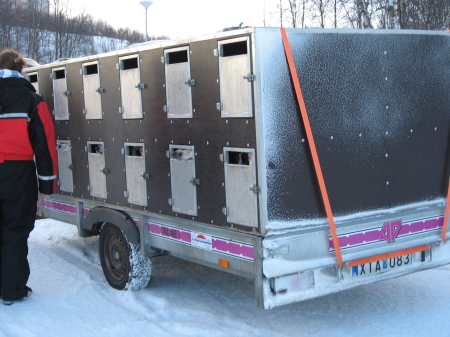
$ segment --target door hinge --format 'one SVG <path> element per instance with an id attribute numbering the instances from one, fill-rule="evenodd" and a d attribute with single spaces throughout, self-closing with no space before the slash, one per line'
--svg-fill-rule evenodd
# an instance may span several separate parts
<path id="1" fill-rule="evenodd" d="M 219 102 L 220 103 L 216 103 L 216 109 L 220 111 L 224 110 L 223 109 L 223 104 Z"/>
<path id="2" fill-rule="evenodd" d="M 185 84 L 187 84 L 189 86 L 195 86 L 196 84 L 195 80 L 194 79 L 190 79 L 185 82 Z"/>
<path id="3" fill-rule="evenodd" d="M 168 199 L 168 204 L 172 206 L 174 205 L 174 200 L 171 198 Z"/>
<path id="4" fill-rule="evenodd" d="M 124 191 L 124 197 L 128 198 L 129 196 L 129 192 L 128 191 Z"/>
<path id="5" fill-rule="evenodd" d="M 229 214 L 228 208 L 227 207 L 223 207 L 225 208 L 222 208 L 222 213 L 226 216 L 230 215 Z"/>
<path id="6" fill-rule="evenodd" d="M 142 90 L 146 88 L 146 85 L 142 83 L 140 83 L 134 87 L 140 90 Z"/>
<path id="7" fill-rule="evenodd" d="M 100 94 L 105 92 L 103 88 L 100 87 L 94 91 L 98 92 Z"/>
<path id="8" fill-rule="evenodd" d="M 200 185 L 200 180 L 196 178 L 194 178 L 188 182 L 192 184 L 195 185 Z"/>

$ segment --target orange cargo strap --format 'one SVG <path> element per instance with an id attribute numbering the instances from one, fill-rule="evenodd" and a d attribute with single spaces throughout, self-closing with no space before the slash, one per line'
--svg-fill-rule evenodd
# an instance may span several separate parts
<path id="1" fill-rule="evenodd" d="M 448 224 L 450 207 L 450 179 L 449 182 L 447 197 L 445 213 L 444 220 L 442 236 L 441 241 L 445 241 L 446 240 L 446 236 Z"/>
<path id="2" fill-rule="evenodd" d="M 307 138 L 313 160 L 314 166 L 318 181 L 330 228 L 338 263 L 338 267 L 341 267 L 343 263 L 342 256 L 338 239 L 337 232 L 325 183 L 316 147 L 303 96 L 298 75 L 296 69 L 289 41 L 284 27 L 280 28 L 285 52 L 291 76 L 300 110 L 301 117 L 306 130 Z"/>

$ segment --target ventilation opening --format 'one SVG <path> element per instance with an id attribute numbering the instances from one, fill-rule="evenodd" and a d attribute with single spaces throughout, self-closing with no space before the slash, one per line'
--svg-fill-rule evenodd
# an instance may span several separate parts
<path id="1" fill-rule="evenodd" d="M 188 62 L 188 51 L 186 50 L 182 50 L 180 51 L 167 53 L 168 60 L 168 64 L 174 64 L 179 63 Z"/>
<path id="2" fill-rule="evenodd" d="M 142 157 L 143 151 L 143 147 L 141 146 L 127 146 L 126 148 L 126 152 L 127 156 L 133 156 Z"/>
<path id="3" fill-rule="evenodd" d="M 94 153 L 103 154 L 104 152 L 103 144 L 98 144 L 90 143 L 92 144 L 88 144 L 88 152 L 90 153 Z"/>
<path id="4" fill-rule="evenodd" d="M 228 154 L 228 162 L 229 164 L 244 165 L 250 165 L 251 158 L 250 153 L 242 152 L 237 152 L 229 151 Z"/>
<path id="5" fill-rule="evenodd" d="M 138 69 L 138 58 L 136 57 L 137 58 L 132 58 L 123 60 L 121 61 L 122 65 L 122 70 Z"/>
<path id="6" fill-rule="evenodd" d="M 181 160 L 192 160 L 193 158 L 193 150 L 187 149 L 177 148 L 173 148 L 171 157 L 172 159 Z"/>
<path id="7" fill-rule="evenodd" d="M 98 74 L 98 66 L 97 64 L 94 64 L 90 65 L 84 66 L 84 73 L 85 75 L 89 75 Z"/>
<path id="8" fill-rule="evenodd" d="M 36 74 L 32 74 L 34 75 L 29 75 L 28 78 L 29 82 L 32 83 L 37 83 L 38 81 L 38 75 Z"/>
<path id="9" fill-rule="evenodd" d="M 223 44 L 222 47 L 222 57 L 234 56 L 239 55 L 243 55 L 247 54 L 247 41 L 241 41 L 239 42 Z"/>
<path id="10" fill-rule="evenodd" d="M 64 79 L 65 77 L 65 70 L 63 69 L 59 70 L 55 70 L 53 73 L 53 78 L 56 79 Z"/>

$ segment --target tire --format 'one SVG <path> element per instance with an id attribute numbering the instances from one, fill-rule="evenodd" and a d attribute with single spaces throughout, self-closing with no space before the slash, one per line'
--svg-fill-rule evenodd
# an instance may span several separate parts
<path id="1" fill-rule="evenodd" d="M 99 255 L 103 272 L 108 283 L 114 288 L 120 290 L 139 290 L 145 288 L 150 280 L 151 272 L 151 259 L 140 254 L 140 245 L 135 244 L 128 242 L 122 231 L 117 227 L 107 222 L 101 229 L 99 240 Z"/>

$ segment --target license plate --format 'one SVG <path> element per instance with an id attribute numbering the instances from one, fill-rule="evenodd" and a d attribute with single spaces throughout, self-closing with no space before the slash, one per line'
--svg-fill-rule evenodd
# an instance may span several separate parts
<path id="1" fill-rule="evenodd" d="M 412 258 L 411 254 L 407 254 L 409 255 L 405 255 L 393 258 L 377 261 L 365 264 L 358 265 L 352 267 L 352 275 L 358 277 L 381 273 L 394 269 L 396 269 L 408 266 L 412 264 Z"/>

